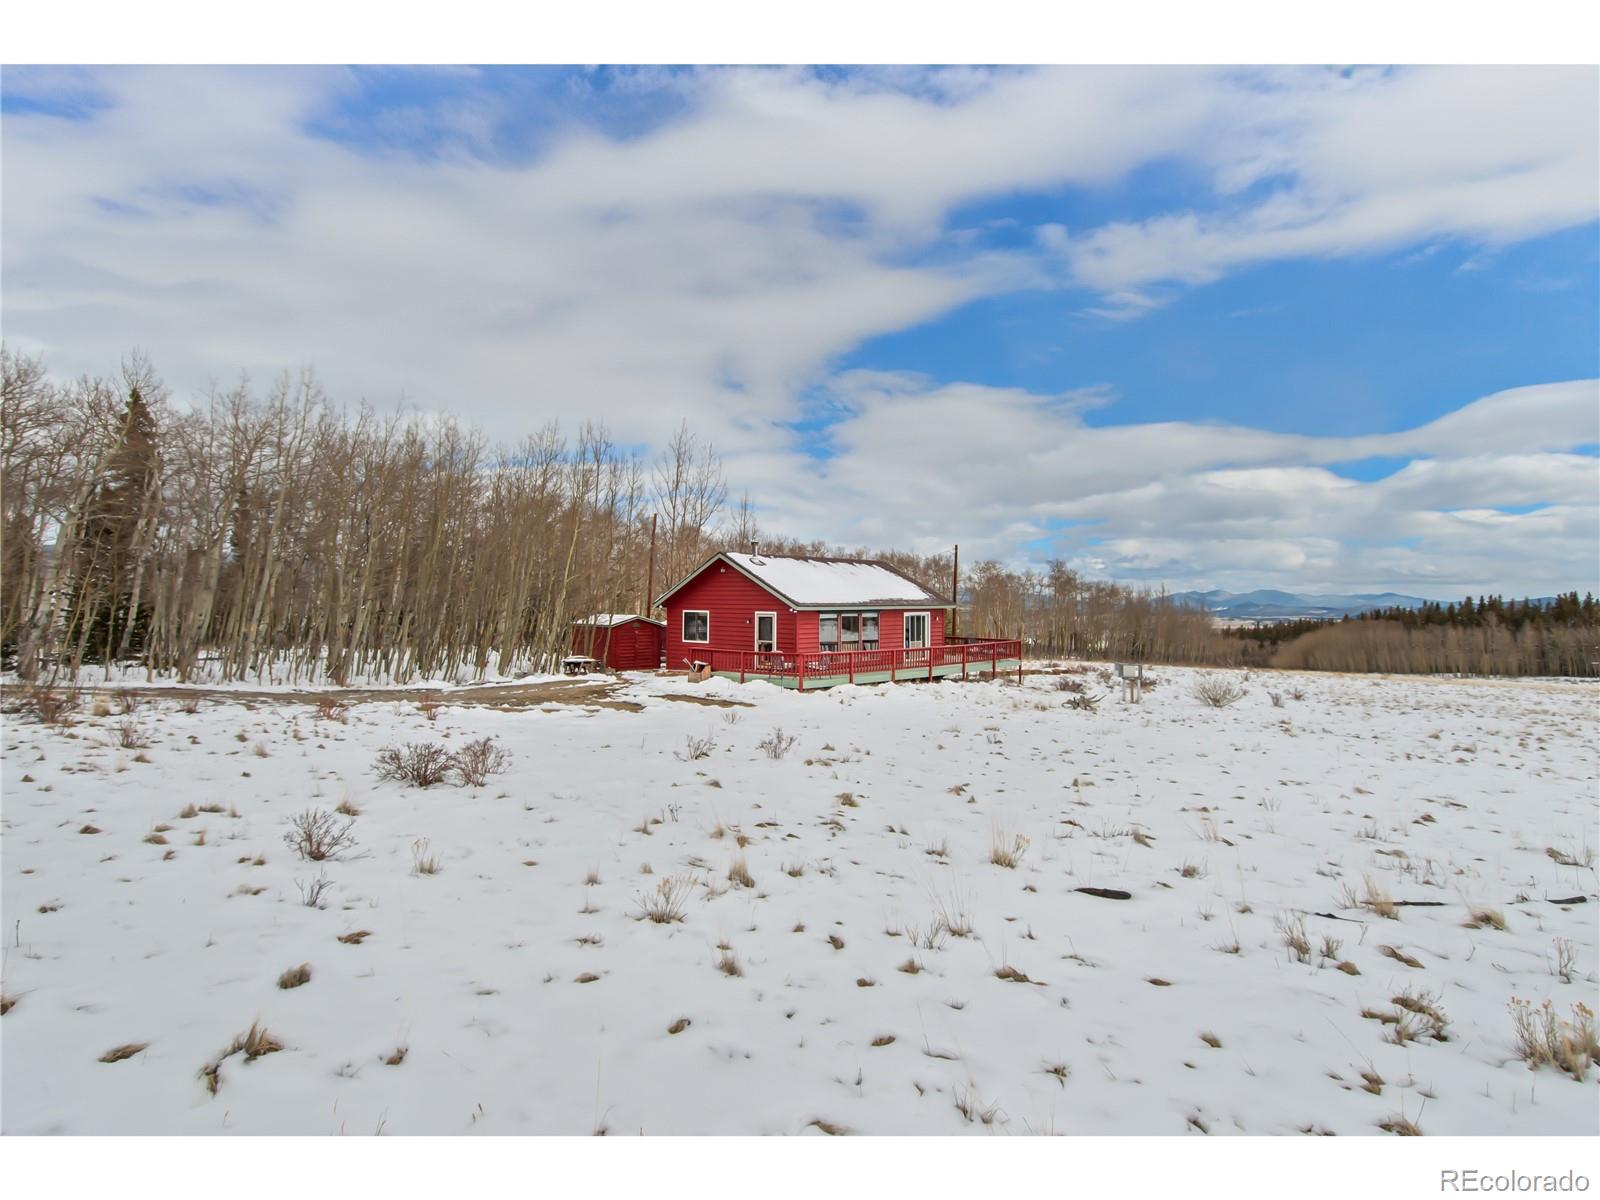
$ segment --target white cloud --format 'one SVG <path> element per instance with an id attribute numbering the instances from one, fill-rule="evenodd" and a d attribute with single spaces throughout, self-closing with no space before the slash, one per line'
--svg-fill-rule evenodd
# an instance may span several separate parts
<path id="1" fill-rule="evenodd" d="M 1053 396 L 860 372 L 833 379 L 829 364 L 870 337 L 922 323 L 976 297 L 1067 282 L 1097 290 L 1091 312 L 1130 320 L 1237 266 L 1267 258 L 1358 253 L 1455 236 L 1485 247 L 1595 218 L 1595 73 L 1474 69 L 1367 72 L 1092 69 L 1051 71 L 868 72 L 828 81 L 800 71 L 636 72 L 611 87 L 670 99 L 658 124 L 618 138 L 583 120 L 551 124 L 528 162 L 488 157 L 505 102 L 482 94 L 393 113 L 380 141 L 363 149 L 306 131 L 358 88 L 356 76 L 339 70 L 131 70 L 7 73 L 7 86 L 77 108 L 81 120 L 14 111 L 3 117 L 5 336 L 65 375 L 105 371 L 132 345 L 145 347 L 179 394 L 312 361 L 337 398 L 451 411 L 509 440 L 549 418 L 603 417 L 619 440 L 653 446 L 685 417 L 730 456 L 730 468 L 788 533 L 934 548 L 951 540 L 1007 557 L 1070 522 L 1093 522 L 1106 570 L 1261 583 L 1260 573 L 1345 582 L 1433 569 L 1449 577 L 1549 578 L 1593 563 L 1592 460 L 1564 452 L 1599 439 L 1593 383 L 1545 385 L 1487 397 L 1417 431 L 1322 440 L 1194 423 L 1088 427 L 1080 414 L 1102 394 Z M 1214 194 L 1207 208 L 1078 230 L 1044 223 L 1033 244 L 1002 252 L 949 218 L 960 204 L 1029 190 L 1116 187 L 1140 166 L 1174 158 L 1201 169 Z M 843 412 L 828 461 L 807 459 L 782 424 L 804 414 L 807 389 L 825 383 Z M 1435 455 L 1378 484 L 1355 484 L 1323 468 L 1349 459 Z M 1480 520 L 1456 513 L 1545 501 L 1557 508 Z M 406 133 L 437 139 L 427 158 L 397 150 Z M 1418 545 L 1364 546 L 1375 529 Z"/>
<path id="2" fill-rule="evenodd" d="M 1019 561 L 1026 543 L 1044 539 L 1056 554 L 1105 575 L 1192 587 L 1284 586 L 1302 590 L 1386 590 L 1402 586 L 1523 592 L 1600 586 L 1600 460 L 1570 451 L 1596 441 L 1600 387 L 1594 380 L 1497 392 L 1411 431 L 1353 438 L 1285 435 L 1244 428 L 1174 422 L 1099 426 L 1087 424 L 1074 400 L 964 384 L 939 387 L 911 376 L 855 373 L 837 381 L 850 416 L 833 430 L 834 458 L 776 474 L 774 462 L 763 461 L 764 492 L 788 533 L 868 544 L 891 542 L 930 551 L 959 540 L 967 552 Z M 1328 466 L 1370 458 L 1421 456 L 1385 478 L 1366 483 L 1338 474 Z M 1532 505 L 1546 506 L 1523 514 L 1498 510 Z"/>
<path id="3" fill-rule="evenodd" d="M 1398 72 L 1282 73 L 1261 91 L 1242 89 L 1227 96 L 1230 114 L 1215 138 L 1195 147 L 1194 155 L 1208 159 L 1214 185 L 1223 200 L 1214 210 L 1173 212 L 1138 221 L 1110 223 L 1063 243 L 1058 233 L 1050 238 L 1076 281 L 1109 293 L 1136 294 L 1156 283 L 1203 284 L 1237 267 L 1268 260 L 1382 252 L 1426 238 L 1455 237 L 1493 246 L 1593 221 L 1600 210 L 1600 78 L 1592 68 L 1420 68 Z"/>

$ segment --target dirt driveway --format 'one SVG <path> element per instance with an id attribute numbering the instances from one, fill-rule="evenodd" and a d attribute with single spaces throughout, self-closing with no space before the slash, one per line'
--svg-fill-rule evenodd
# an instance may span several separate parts
<path id="1" fill-rule="evenodd" d="M 309 689 L 290 692 L 184 686 L 142 686 L 131 690 L 150 699 L 180 700 L 198 698 L 213 702 L 317 705 L 327 698 L 348 704 L 418 702 L 431 698 L 444 706 L 484 706 L 508 711 L 553 705 L 595 707 L 634 712 L 642 710 L 642 704 L 613 695 L 627 680 L 609 677 L 582 677 L 529 683 L 484 684 L 450 689 L 408 688 L 391 689 L 337 688 Z M 718 707 L 750 707 L 746 703 L 715 697 L 681 693 L 662 694 L 661 699 Z M 110 696 L 122 689 L 114 685 L 84 685 L 81 690 L 85 696 Z M 3 688 L 5 694 L 19 693 L 26 689 L 14 684 Z"/>

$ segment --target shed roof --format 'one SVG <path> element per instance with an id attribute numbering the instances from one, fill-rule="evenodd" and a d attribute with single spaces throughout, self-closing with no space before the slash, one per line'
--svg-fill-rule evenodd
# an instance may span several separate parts
<path id="1" fill-rule="evenodd" d="M 634 614 L 601 613 L 578 619 L 573 622 L 574 625 L 612 627 L 636 620 L 664 627 L 664 622 L 659 620 Z"/>
<path id="2" fill-rule="evenodd" d="M 660 604 L 717 560 L 724 561 L 795 608 L 898 607 L 950 607 L 950 602 L 886 563 L 877 560 L 791 556 L 725 552 L 714 556 L 662 595 Z"/>

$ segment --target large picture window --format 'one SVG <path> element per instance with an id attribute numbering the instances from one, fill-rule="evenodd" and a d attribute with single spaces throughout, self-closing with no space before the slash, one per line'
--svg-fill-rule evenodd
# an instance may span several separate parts
<path id="1" fill-rule="evenodd" d="M 879 646 L 879 617 L 877 612 L 819 613 L 819 649 L 824 652 L 841 651 L 876 650 Z"/>
<path id="2" fill-rule="evenodd" d="M 682 615 L 682 641 L 686 643 L 709 643 L 709 612 L 702 610 L 685 610 Z"/>

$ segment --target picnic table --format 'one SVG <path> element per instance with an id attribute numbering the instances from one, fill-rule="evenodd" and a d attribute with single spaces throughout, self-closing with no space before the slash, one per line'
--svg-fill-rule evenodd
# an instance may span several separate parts
<path id="1" fill-rule="evenodd" d="M 589 656 L 579 655 L 571 655 L 562 659 L 563 674 L 572 675 L 588 674 L 600 669 L 602 664 L 596 659 Z"/>

